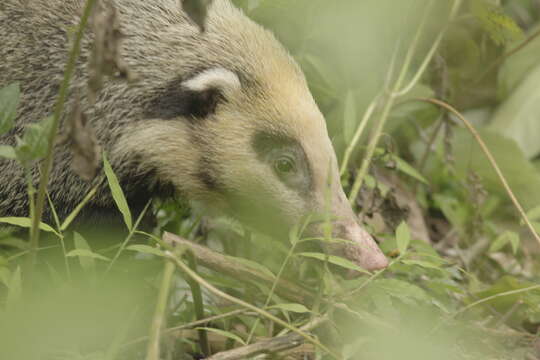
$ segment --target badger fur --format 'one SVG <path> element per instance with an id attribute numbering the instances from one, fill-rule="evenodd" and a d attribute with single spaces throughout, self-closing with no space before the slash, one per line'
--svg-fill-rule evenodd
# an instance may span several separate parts
<path id="1" fill-rule="evenodd" d="M 289 228 L 309 214 L 332 211 L 334 236 L 352 241 L 346 245 L 334 245 L 331 251 L 344 255 L 367 269 L 380 269 L 388 263 L 370 236 L 360 228 L 341 187 L 335 154 L 328 136 L 325 121 L 311 95 L 302 72 L 296 63 L 270 32 L 250 20 L 227 0 L 214 0 L 208 11 L 204 32 L 184 13 L 179 0 L 115 0 L 122 33 L 126 35 L 121 50 L 123 60 L 139 80 L 135 83 L 107 80 L 94 103 L 87 100 L 88 66 L 93 35 L 89 29 L 83 40 L 82 51 L 71 86 L 66 114 L 75 106 L 77 93 L 84 112 L 94 130 L 118 177 L 131 207 L 141 207 L 153 196 L 169 196 L 176 193 L 267 232 Z M 27 125 L 51 115 L 63 74 L 70 45 L 70 30 L 79 23 L 84 0 L 3 0 L 0 6 L 0 87 L 18 81 L 23 93 L 15 129 L 0 141 L 12 145 Z M 53 168 L 48 189 L 53 203 L 63 215 L 69 213 L 95 184 L 99 184 L 99 190 L 88 206 L 93 213 L 105 213 L 114 208 L 114 202 L 101 174 L 92 183 L 81 180 L 71 169 L 71 154 L 65 146 L 57 145 Z M 23 170 L 15 161 L 0 160 L 0 216 L 27 216 L 28 206 Z M 37 181 L 38 171 L 34 168 L 33 177 Z"/>

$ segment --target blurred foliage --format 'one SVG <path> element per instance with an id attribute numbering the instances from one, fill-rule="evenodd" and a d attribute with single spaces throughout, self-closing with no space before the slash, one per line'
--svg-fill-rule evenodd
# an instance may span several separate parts
<path id="1" fill-rule="evenodd" d="M 452 116 L 416 99 L 433 97 L 449 102 L 477 127 L 535 228 L 540 231 L 540 39 L 539 35 L 540 2 L 536 0 L 464 0 L 457 18 L 447 21 L 452 1 L 408 0 L 393 1 L 237 0 L 250 17 L 272 29 L 303 67 L 315 97 L 325 115 L 339 158 L 343 155 L 371 102 L 385 95 L 384 90 L 399 74 L 391 68 L 404 62 L 419 27 L 424 24 L 406 77 L 411 80 L 442 31 L 445 35 L 421 81 L 398 99 L 390 114 L 360 198 L 360 213 L 392 262 L 388 270 L 352 279 L 343 278 L 336 269 L 351 269 L 352 263 L 324 255 L 311 239 L 304 239 L 300 231 L 292 232 L 289 241 L 265 238 L 225 219 L 210 219 L 188 205 L 156 199 L 147 210 L 155 220 L 153 226 L 138 226 L 143 214 L 131 214 L 113 171 L 104 157 L 107 178 L 125 225 L 112 228 L 79 227 L 64 219 L 40 227 L 48 236 L 38 251 L 39 261 L 30 290 L 22 267 L 30 248 L 21 229 L 30 227 L 30 219 L 0 218 L 0 291 L 0 359 L 143 359 L 146 355 L 146 337 L 164 274 L 163 257 L 168 247 L 159 240 L 165 230 L 229 255 L 231 259 L 273 279 L 283 278 L 300 285 L 314 296 L 301 304 L 281 297 L 265 282 L 245 281 L 199 266 L 195 269 L 210 284 L 274 314 L 294 326 L 301 326 L 312 318 L 327 315 L 331 324 L 316 331 L 319 338 L 346 359 L 540 359 L 532 345 L 540 334 L 540 249 L 521 222 L 498 178 L 471 135 Z M 284 328 L 261 316 L 245 311 L 210 322 L 193 331 L 169 332 L 162 339 L 163 359 L 201 359 L 201 331 L 207 334 L 214 352 L 259 339 L 286 333 Z M 201 300 L 183 272 L 175 273 L 164 326 L 170 328 L 194 322 L 202 305 L 204 318 L 242 309 L 203 290 Z M 43 157 L 47 120 L 29 128 L 15 148 L 0 145 L 0 156 L 18 160 L 24 165 Z M 0 90 L 0 133 L 11 129 L 20 94 L 16 84 Z M 373 125 L 382 113 L 377 107 L 350 162 L 353 179 Z M 410 196 L 404 207 L 395 203 L 401 188 Z M 331 358 L 319 349 L 313 350 L 315 359 Z M 397 221 L 390 222 L 389 207 Z M 393 181 L 380 174 L 394 174 Z"/>

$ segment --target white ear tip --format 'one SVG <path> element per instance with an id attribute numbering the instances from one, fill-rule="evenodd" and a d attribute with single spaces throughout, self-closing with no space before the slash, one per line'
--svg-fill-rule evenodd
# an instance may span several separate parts
<path id="1" fill-rule="evenodd" d="M 222 68 L 212 68 L 204 71 L 182 84 L 189 89 L 195 91 L 202 91 L 214 88 L 220 88 L 220 89 L 233 91 L 241 88 L 241 84 L 237 75 L 232 71 Z"/>

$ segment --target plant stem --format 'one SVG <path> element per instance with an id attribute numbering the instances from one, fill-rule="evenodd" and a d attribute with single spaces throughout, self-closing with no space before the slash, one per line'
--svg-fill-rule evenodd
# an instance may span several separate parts
<path id="1" fill-rule="evenodd" d="M 212 285 L 193 271 L 173 254 L 169 251 L 165 252 L 167 258 L 171 260 L 185 273 L 214 294 L 224 299 L 251 310 L 262 316 L 267 318 L 295 333 L 296 333 L 328 354 L 334 359 L 338 360 L 342 360 L 341 356 L 328 348 L 318 340 L 305 332 L 295 327 L 266 311 L 235 297 L 223 292 Z"/>
<path id="2" fill-rule="evenodd" d="M 54 149 L 57 135 L 66 100 L 68 95 L 70 83 L 75 70 L 76 65 L 80 52 L 82 39 L 96 0 L 87 0 L 85 6 L 69 57 L 65 70 L 63 79 L 55 107 L 51 132 L 48 137 L 48 143 L 46 155 L 40 167 L 41 173 L 34 214 L 32 218 L 32 225 L 30 235 L 30 254 L 28 262 L 28 272 L 32 269 L 35 263 L 36 257 L 36 250 L 39 245 L 39 240 L 40 232 L 39 225 L 41 221 L 45 203 L 46 191 L 50 174 L 52 168 L 54 157 Z"/>
<path id="3" fill-rule="evenodd" d="M 199 283 L 190 278 L 186 281 L 190 287 L 192 293 L 195 312 L 196 318 L 198 320 L 204 320 L 204 306 L 201 289 Z M 207 357 L 211 355 L 210 350 L 207 333 L 205 329 L 199 329 L 198 332 L 199 340 L 202 353 Z M 188 261 L 190 266 L 193 271 L 197 271 L 197 265 L 195 256 L 191 252 L 187 252 Z"/>
<path id="4" fill-rule="evenodd" d="M 488 159 L 488 160 L 495 171 L 505 190 L 525 223 L 533 236 L 537 241 L 540 246 L 540 237 L 532 224 L 529 220 L 523 208 L 510 187 L 505 177 L 487 146 L 471 123 L 458 111 L 450 105 L 440 100 L 420 98 L 415 100 L 429 103 L 441 107 L 455 115 L 465 126 L 473 136 Z"/>
<path id="5" fill-rule="evenodd" d="M 173 274 L 175 270 L 175 266 L 171 261 L 165 260 L 164 271 L 161 284 L 154 315 L 150 329 L 146 360 L 160 360 L 160 335 L 163 325 L 165 317 Z"/>

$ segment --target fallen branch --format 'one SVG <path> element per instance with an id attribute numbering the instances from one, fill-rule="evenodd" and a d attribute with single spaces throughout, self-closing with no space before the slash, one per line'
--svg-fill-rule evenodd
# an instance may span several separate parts
<path id="1" fill-rule="evenodd" d="M 221 352 L 207 358 L 206 360 L 242 360 L 260 354 L 273 354 L 296 348 L 304 344 L 304 339 L 301 335 L 294 333 L 260 341 L 256 343 L 227 351 Z M 304 331 L 309 331 L 319 326 L 328 320 L 325 316 L 321 318 L 318 318 L 301 328 Z"/>
<path id="2" fill-rule="evenodd" d="M 193 271 L 171 252 L 166 250 L 165 257 L 174 262 L 184 273 L 209 291 L 213 294 L 247 309 L 249 309 L 262 316 L 297 334 L 326 353 L 332 358 L 338 360 L 343 359 L 340 355 L 336 353 L 320 342 L 320 341 L 304 331 L 271 314 L 271 313 L 226 293 L 213 286 L 200 276 Z"/>
<path id="3" fill-rule="evenodd" d="M 199 245 L 175 235 L 167 232 L 163 236 L 163 240 L 167 243 L 183 247 L 191 252 L 199 265 L 206 267 L 214 271 L 227 275 L 240 281 L 257 282 L 263 282 L 271 286 L 275 283 L 275 278 L 250 267 L 235 261 L 231 258 L 203 246 Z M 289 281 L 278 279 L 275 291 L 281 297 L 294 302 L 308 305 L 312 303 L 314 295 L 304 288 Z"/>

